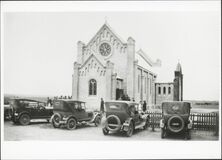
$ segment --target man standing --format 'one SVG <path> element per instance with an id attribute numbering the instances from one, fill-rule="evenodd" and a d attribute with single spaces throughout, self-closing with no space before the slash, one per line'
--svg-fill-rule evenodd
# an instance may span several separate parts
<path id="1" fill-rule="evenodd" d="M 145 107 L 147 107 L 146 104 L 147 106 L 146 101 L 144 101 L 143 106 L 143 112 L 145 112 L 147 108 Z"/>
<path id="2" fill-rule="evenodd" d="M 100 110 L 103 114 L 104 112 L 104 101 L 102 97 L 101 99 Z"/>

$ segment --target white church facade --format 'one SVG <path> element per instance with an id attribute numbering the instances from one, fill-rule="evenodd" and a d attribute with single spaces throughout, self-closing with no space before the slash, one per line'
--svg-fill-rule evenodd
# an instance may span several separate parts
<path id="1" fill-rule="evenodd" d="M 76 100 L 81 100 L 87 102 L 87 105 L 92 108 L 99 109 L 100 105 L 100 99 L 103 97 L 104 101 L 109 100 L 116 100 L 121 99 L 122 95 L 127 95 L 131 100 L 135 100 L 137 102 L 142 101 L 146 101 L 148 106 L 155 105 L 156 97 L 156 88 L 155 84 L 157 75 L 154 73 L 153 68 L 161 66 L 161 60 L 152 61 L 143 50 L 136 51 L 135 48 L 136 43 L 134 39 L 130 37 L 125 41 L 120 38 L 111 28 L 106 22 L 99 30 L 91 40 L 86 44 L 80 41 L 77 43 L 78 47 L 77 60 L 74 64 L 74 69 L 72 77 L 72 98 Z"/>

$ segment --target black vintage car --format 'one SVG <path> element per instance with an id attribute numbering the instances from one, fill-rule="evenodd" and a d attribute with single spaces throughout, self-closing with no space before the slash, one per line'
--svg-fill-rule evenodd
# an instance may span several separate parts
<path id="1" fill-rule="evenodd" d="M 103 124 L 103 128 L 102 130 L 104 135 L 106 135 L 110 132 L 117 132 L 124 131 L 128 137 L 132 136 L 134 130 L 140 128 L 142 128 L 147 129 L 147 128 L 149 125 L 150 118 L 148 114 L 143 113 L 139 113 L 138 107 L 138 103 L 127 101 L 108 101 L 110 102 L 105 102 L 105 121 Z"/>
<path id="2" fill-rule="evenodd" d="M 11 109 L 10 105 L 4 105 L 4 120 L 10 120 L 11 118 Z"/>
<path id="3" fill-rule="evenodd" d="M 29 124 L 31 119 L 46 119 L 48 122 L 53 113 L 53 109 L 51 106 L 50 108 L 46 107 L 44 102 L 42 102 L 34 100 L 28 99 L 16 98 L 10 100 L 11 114 L 11 120 L 16 124 L 27 125 Z"/>
<path id="4" fill-rule="evenodd" d="M 78 124 L 85 124 L 94 123 L 96 127 L 97 126 L 99 125 L 101 120 L 101 116 L 100 112 L 87 111 L 86 108 L 85 102 L 81 101 L 72 100 L 68 99 L 61 99 L 54 101 L 53 107 L 54 109 L 53 111 L 54 113 L 50 120 L 54 127 L 54 128 L 58 128 L 62 126 L 65 126 L 68 130 L 72 130 L 75 129 Z"/>
<path id="5" fill-rule="evenodd" d="M 185 132 L 185 137 L 186 139 L 190 139 L 191 138 L 190 133 L 191 128 L 192 130 L 192 119 L 191 121 L 190 116 L 191 104 L 188 102 L 175 101 L 173 102 L 163 102 L 162 105 L 162 118 L 160 121 L 161 134 L 161 138 L 164 138 L 167 134 L 168 133 L 175 133 L 177 134 Z"/>

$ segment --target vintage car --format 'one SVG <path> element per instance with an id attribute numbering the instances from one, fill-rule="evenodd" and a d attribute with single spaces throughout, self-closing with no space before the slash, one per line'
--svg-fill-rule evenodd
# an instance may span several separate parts
<path id="1" fill-rule="evenodd" d="M 175 133 L 177 134 L 185 132 L 185 137 L 186 139 L 190 139 L 191 138 L 190 133 L 191 128 L 192 130 L 192 119 L 191 121 L 190 116 L 191 104 L 188 102 L 178 101 L 175 101 L 171 102 L 163 102 L 162 105 L 162 118 L 160 121 L 161 134 L 161 138 L 164 138 L 167 134 L 168 133 Z"/>
<path id="2" fill-rule="evenodd" d="M 133 102 L 129 101 L 120 101 L 116 100 L 118 101 L 109 101 L 105 102 L 105 119 L 104 121 L 102 130 L 104 135 L 106 135 L 110 132 L 118 132 L 122 131 L 126 133 L 126 136 L 131 137 L 135 129 L 141 128 L 146 129 L 149 125 L 150 118 L 148 114 L 143 113 L 139 113 L 138 103 Z"/>
<path id="3" fill-rule="evenodd" d="M 86 108 L 85 102 L 68 99 L 58 99 L 60 100 L 55 100 L 53 106 L 54 110 L 53 111 L 54 113 L 50 120 L 54 128 L 58 128 L 62 126 L 65 126 L 68 130 L 72 130 L 75 129 L 78 124 L 87 124 L 94 123 L 96 127 L 97 126 L 99 125 L 101 120 L 101 116 L 100 112 L 94 111 L 96 112 L 90 111 L 89 112 Z"/>
<path id="4" fill-rule="evenodd" d="M 5 105 L 4 103 L 4 120 L 10 120 L 11 118 L 11 109 L 10 105 Z"/>
<path id="5" fill-rule="evenodd" d="M 11 114 L 11 120 L 16 124 L 27 125 L 29 124 L 31 119 L 45 119 L 49 122 L 50 119 L 53 113 L 53 109 L 51 106 L 50 108 L 46 107 L 44 102 L 36 101 L 36 100 L 17 98 L 15 98 L 10 100 Z"/>

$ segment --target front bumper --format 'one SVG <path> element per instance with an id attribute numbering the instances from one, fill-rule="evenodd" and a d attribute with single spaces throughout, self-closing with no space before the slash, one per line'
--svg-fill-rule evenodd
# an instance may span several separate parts
<path id="1" fill-rule="evenodd" d="M 128 131 L 129 129 L 129 124 L 127 123 L 123 123 L 125 124 L 120 125 L 119 129 L 115 131 L 110 131 L 113 132 L 117 132 L 124 131 Z M 109 129 L 106 127 L 108 124 L 104 123 L 103 126 L 103 128 Z"/>

